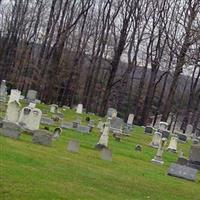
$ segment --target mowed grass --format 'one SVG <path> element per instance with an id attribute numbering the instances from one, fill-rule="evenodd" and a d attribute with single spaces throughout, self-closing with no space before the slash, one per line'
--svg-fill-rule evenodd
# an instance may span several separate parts
<path id="1" fill-rule="evenodd" d="M 109 147 L 112 151 L 113 155 L 113 162 L 101 160 L 99 151 L 95 150 L 94 147 L 99 137 L 98 129 L 94 129 L 91 135 L 85 135 L 72 130 L 63 130 L 62 136 L 49 147 L 31 143 L 31 136 L 23 134 L 19 140 L 15 140 L 0 136 L 0 199 L 23 200 L 23 199 L 32 200 L 55 200 L 59 199 L 76 200 L 113 200 L 117 199 L 122 200 L 141 200 L 145 199 L 160 200 L 200 200 L 200 182 L 199 173 L 197 182 L 192 182 L 177 178 L 168 176 L 167 171 L 170 164 L 176 161 L 178 155 L 168 152 L 164 152 L 164 165 L 160 166 L 150 162 L 157 150 L 149 147 L 151 136 L 145 135 L 142 127 L 135 127 L 130 137 L 125 138 L 119 143 L 110 136 L 109 143 Z M 79 153 L 71 153 L 66 150 L 69 139 L 75 139 L 79 140 L 81 145 Z M 87 115 L 86 114 L 80 115 L 75 114 L 74 111 L 67 109 L 64 113 L 67 120 L 74 120 L 78 117 L 84 119 Z M 179 149 L 182 148 L 186 156 L 189 152 L 190 144 L 179 144 Z M 143 152 L 136 152 L 134 149 L 136 144 L 141 144 L 143 148 Z M 98 122 L 99 117 L 92 115 L 88 115 Z M 43 105 L 39 105 L 41 109 L 47 108 Z M 51 132 L 55 127 L 50 127 Z"/>

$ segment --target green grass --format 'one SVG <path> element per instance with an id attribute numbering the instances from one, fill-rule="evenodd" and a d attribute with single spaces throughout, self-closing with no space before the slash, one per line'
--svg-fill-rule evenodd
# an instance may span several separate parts
<path id="1" fill-rule="evenodd" d="M 31 143 L 31 136 L 23 135 L 19 140 L 15 140 L 0 136 L 0 199 L 23 200 L 23 199 L 32 200 L 41 200 L 45 199 L 52 200 L 62 199 L 73 200 L 97 200 L 113 200 L 117 199 L 121 200 L 141 200 L 145 199 L 160 200 L 200 200 L 200 184 L 199 173 L 197 182 L 192 182 L 177 178 L 168 176 L 167 171 L 170 163 L 177 161 L 177 155 L 169 152 L 164 152 L 164 165 L 160 166 L 152 163 L 150 160 L 154 157 L 156 150 L 150 147 L 151 136 L 145 135 L 141 127 L 135 127 L 131 137 L 125 138 L 119 143 L 110 136 L 109 146 L 113 154 L 113 162 L 100 160 L 99 152 L 93 148 L 100 137 L 96 128 L 91 135 L 85 135 L 72 130 L 64 130 L 62 136 L 49 147 Z M 80 149 L 80 153 L 71 153 L 66 150 L 67 144 L 70 139 L 78 139 L 81 145 Z M 66 120 L 74 120 L 78 116 L 84 120 L 87 115 L 85 114 L 79 116 L 71 110 L 66 110 L 64 113 Z M 190 144 L 179 144 L 179 148 L 182 148 L 185 154 L 188 155 Z M 136 152 L 134 148 L 136 144 L 141 144 L 143 148 L 143 152 Z M 90 115 L 94 119 L 98 121 L 99 117 Z M 46 109 L 45 105 L 40 106 L 41 109 Z"/>

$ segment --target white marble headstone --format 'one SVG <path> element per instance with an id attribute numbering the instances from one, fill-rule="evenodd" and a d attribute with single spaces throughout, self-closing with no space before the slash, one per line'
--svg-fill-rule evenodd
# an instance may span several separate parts
<path id="1" fill-rule="evenodd" d="M 20 103 L 17 101 L 11 101 L 13 102 L 9 102 L 7 108 L 5 119 L 5 120 L 10 122 L 17 123 L 19 119 L 20 111 Z"/>
<path id="2" fill-rule="evenodd" d="M 24 107 L 21 112 L 19 120 L 19 123 L 23 124 L 24 127 L 30 130 L 38 130 L 39 128 L 42 115 L 42 114 L 41 110 L 36 108 Z"/>
<path id="3" fill-rule="evenodd" d="M 50 112 L 53 113 L 57 113 L 58 107 L 58 105 L 54 104 L 52 104 L 50 108 Z"/>
<path id="4" fill-rule="evenodd" d="M 132 125 L 133 123 L 134 118 L 134 114 L 129 114 L 127 122 L 128 125 Z"/>
<path id="5" fill-rule="evenodd" d="M 167 130 L 169 125 L 168 124 L 167 122 L 162 122 L 162 120 L 159 124 L 159 128 L 158 129 L 159 131 L 163 131 Z"/>
<path id="6" fill-rule="evenodd" d="M 78 104 L 76 111 L 76 113 L 81 114 L 82 114 L 83 109 L 83 105 L 82 104 Z"/>
<path id="7" fill-rule="evenodd" d="M 15 101 L 19 102 L 21 94 L 21 91 L 14 89 L 12 89 L 11 92 L 8 103 Z"/>
<path id="8" fill-rule="evenodd" d="M 162 134 L 159 132 L 155 132 L 152 139 L 151 146 L 152 146 L 156 148 L 158 148 L 162 139 Z"/>
<path id="9" fill-rule="evenodd" d="M 105 147 L 108 147 L 109 131 L 109 127 L 106 126 L 104 129 L 102 134 L 100 138 L 98 143 L 96 144 L 99 144 Z"/>
<path id="10" fill-rule="evenodd" d="M 178 141 L 177 137 L 171 137 L 171 139 L 169 145 L 167 149 L 175 152 L 177 151 L 177 139 Z"/>

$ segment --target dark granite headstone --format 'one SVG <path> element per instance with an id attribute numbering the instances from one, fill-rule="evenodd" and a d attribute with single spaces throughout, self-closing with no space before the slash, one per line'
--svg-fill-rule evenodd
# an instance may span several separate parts
<path id="1" fill-rule="evenodd" d="M 68 144 L 67 150 L 71 152 L 73 152 L 78 153 L 80 148 L 80 142 L 75 140 L 70 140 Z"/>
<path id="2" fill-rule="evenodd" d="M 187 140 L 187 136 L 184 134 L 178 134 L 178 139 L 180 142 L 184 142 L 184 144 Z"/>
<path id="3" fill-rule="evenodd" d="M 54 139 L 57 139 L 61 136 L 62 130 L 60 127 L 58 127 L 54 129 L 53 136 Z"/>
<path id="4" fill-rule="evenodd" d="M 137 144 L 135 148 L 136 151 L 142 151 L 142 146 L 138 144 Z"/>
<path id="5" fill-rule="evenodd" d="M 3 121 L 3 124 L 2 131 L 1 135 L 12 138 L 17 139 L 19 139 L 21 134 L 21 130 L 22 131 L 20 126 L 18 124 L 6 121 Z"/>
<path id="6" fill-rule="evenodd" d="M 52 141 L 52 137 L 49 131 L 45 130 L 37 130 L 33 132 L 32 142 L 35 143 L 43 145 L 50 145 Z"/>
<path id="7" fill-rule="evenodd" d="M 168 171 L 168 175 L 177 177 L 182 178 L 188 180 L 195 181 L 197 177 L 197 174 L 198 170 L 187 166 L 176 164 L 173 163 L 173 165 L 172 163 Z"/>
<path id="8" fill-rule="evenodd" d="M 0 116 L 0 128 L 4 127 L 3 126 L 3 120 Z"/>
<path id="9" fill-rule="evenodd" d="M 153 127 L 147 126 L 146 125 L 144 132 L 146 134 L 152 134 L 153 132 Z"/>
<path id="10" fill-rule="evenodd" d="M 101 159 L 104 160 L 108 161 L 112 161 L 112 154 L 111 150 L 107 149 L 108 148 L 103 148 L 101 151 Z"/>
<path id="11" fill-rule="evenodd" d="M 170 135 L 170 131 L 166 130 L 160 132 L 162 133 L 162 138 L 167 138 L 168 139 Z"/>

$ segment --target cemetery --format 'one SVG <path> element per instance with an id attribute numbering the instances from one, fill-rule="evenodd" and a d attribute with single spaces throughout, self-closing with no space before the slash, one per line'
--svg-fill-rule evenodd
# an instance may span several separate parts
<path id="1" fill-rule="evenodd" d="M 83 104 L 79 104 L 74 110 L 67 107 L 60 107 L 56 105 L 46 105 L 42 103 L 36 103 L 36 99 L 35 92 L 30 91 L 28 99 L 20 99 L 20 91 L 13 90 L 8 98 L 6 95 L 0 102 L 5 105 L 6 109 L 0 111 L 1 122 L 0 135 L 1 154 L 0 158 L 1 178 L 0 199 L 119 199 L 148 199 L 185 200 L 189 199 L 196 200 L 200 200 L 200 144 L 197 137 L 195 144 L 191 138 L 191 132 L 185 140 L 184 134 L 172 134 L 167 129 L 168 124 L 162 121 L 157 128 L 149 126 L 145 127 L 137 126 L 133 124 L 134 115 L 130 114 L 127 122 L 117 116 L 117 111 L 114 109 L 108 109 L 107 115 L 103 118 L 93 114 L 83 112 Z M 58 113 L 63 116 L 56 121 L 54 115 Z"/>

